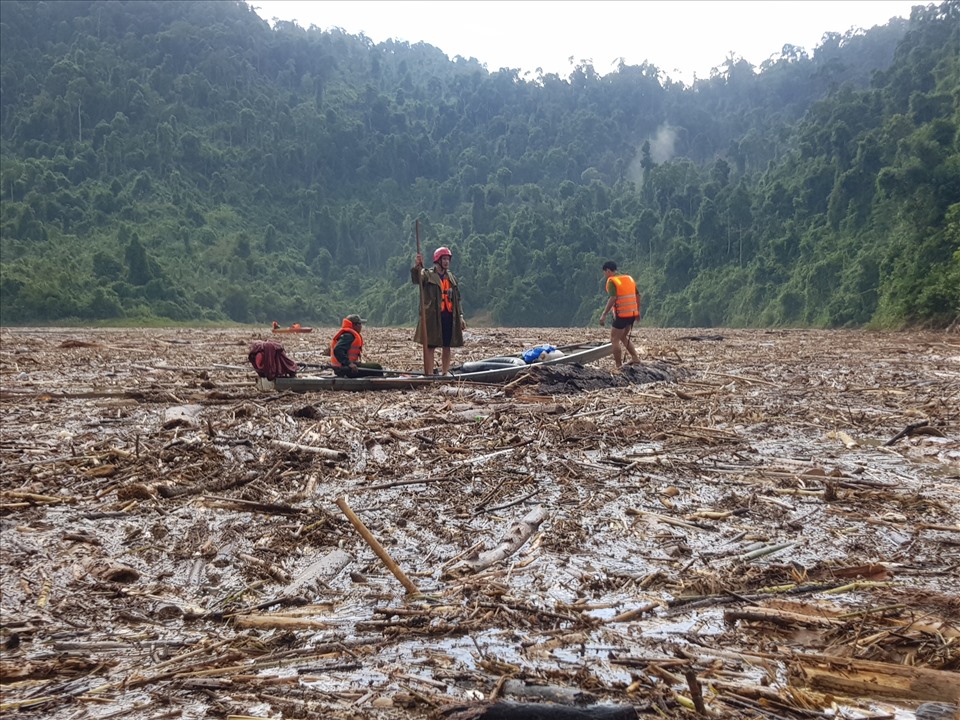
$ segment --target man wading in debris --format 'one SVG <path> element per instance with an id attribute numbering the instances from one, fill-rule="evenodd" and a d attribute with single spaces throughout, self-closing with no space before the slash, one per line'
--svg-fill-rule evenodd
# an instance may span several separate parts
<path id="1" fill-rule="evenodd" d="M 630 333 L 634 324 L 640 318 L 641 298 L 635 282 L 631 276 L 617 272 L 617 263 L 608 260 L 602 267 L 606 280 L 606 291 L 609 298 L 600 319 L 600 326 L 605 326 L 606 317 L 613 309 L 614 315 L 611 330 L 610 340 L 612 346 L 615 367 L 618 372 L 622 365 L 622 355 L 621 342 L 632 358 L 627 364 L 638 364 L 640 360 L 630 338 Z"/>
<path id="2" fill-rule="evenodd" d="M 344 319 L 341 327 L 331 342 L 331 354 L 330 361 L 336 375 L 342 377 L 379 377 L 383 376 L 381 364 L 360 362 L 363 346 L 363 339 L 361 334 L 362 326 L 365 322 L 359 315 L 351 314 Z"/>

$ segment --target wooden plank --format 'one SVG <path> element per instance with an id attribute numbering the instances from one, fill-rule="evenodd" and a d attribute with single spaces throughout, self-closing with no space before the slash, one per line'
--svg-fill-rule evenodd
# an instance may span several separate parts
<path id="1" fill-rule="evenodd" d="M 887 697 L 920 701 L 960 702 L 960 673 L 950 672 L 918 667 L 822 655 L 797 654 L 790 657 L 794 661 L 791 675 L 792 679 L 818 690 L 862 697 Z"/>

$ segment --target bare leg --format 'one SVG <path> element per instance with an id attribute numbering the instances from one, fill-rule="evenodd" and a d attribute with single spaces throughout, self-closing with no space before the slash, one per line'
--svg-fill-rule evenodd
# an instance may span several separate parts
<path id="1" fill-rule="evenodd" d="M 434 348 L 426 347 L 424 350 L 424 374 L 429 376 L 433 374 L 434 366 Z"/>
<path id="2" fill-rule="evenodd" d="M 639 363 L 640 361 L 638 354 L 634 346 L 630 335 L 632 327 L 625 328 L 625 334 L 623 339 L 624 345 L 631 357 L 632 363 Z"/>
<path id="3" fill-rule="evenodd" d="M 449 371 L 450 366 L 451 362 L 451 348 L 447 346 L 443 346 L 441 354 L 441 374 L 446 375 Z"/>
<path id="4" fill-rule="evenodd" d="M 615 365 L 615 368 L 619 369 L 622 364 L 622 351 L 620 346 L 623 330 L 614 328 L 611 328 L 610 341 L 612 345 L 613 356 Z"/>

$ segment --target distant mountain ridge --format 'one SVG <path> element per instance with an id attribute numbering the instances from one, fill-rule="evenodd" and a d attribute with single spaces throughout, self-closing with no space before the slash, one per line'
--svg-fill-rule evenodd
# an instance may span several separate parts
<path id="1" fill-rule="evenodd" d="M 368 38 L 281 22 L 272 28 L 241 2 L 4 2 L 0 8 L 0 170 L 0 320 L 6 324 L 70 322 L 234 322 L 332 324 L 354 311 L 379 324 L 412 324 L 418 299 L 409 279 L 417 218 L 425 247 L 451 246 L 468 316 L 506 327 L 592 324 L 602 307 L 600 264 L 611 258 L 636 277 L 644 295 L 646 323 L 682 326 L 946 326 L 960 315 L 960 1 L 915 7 L 911 18 L 861 33 L 827 34 L 812 56 L 790 46 L 758 69 L 733 56 L 713 76 L 688 87 L 663 79 L 655 65 L 622 66 L 604 76 L 582 63 L 566 78 L 548 74 L 526 82 L 514 70 L 493 72 L 424 43 L 372 42 Z"/>

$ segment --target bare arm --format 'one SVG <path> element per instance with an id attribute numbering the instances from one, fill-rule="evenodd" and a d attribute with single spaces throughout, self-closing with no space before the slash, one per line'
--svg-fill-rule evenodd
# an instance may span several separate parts
<path id="1" fill-rule="evenodd" d="M 601 315 L 599 324 L 604 327 L 606 316 L 610 313 L 614 306 L 616 301 L 616 292 L 611 290 L 610 280 L 608 279 L 606 283 L 605 288 L 609 296 L 605 307 Z"/>
<path id="2" fill-rule="evenodd" d="M 601 315 L 600 320 L 600 324 L 601 326 L 605 325 L 605 321 L 607 316 L 612 309 L 615 303 L 616 299 L 615 297 L 610 297 Z"/>

